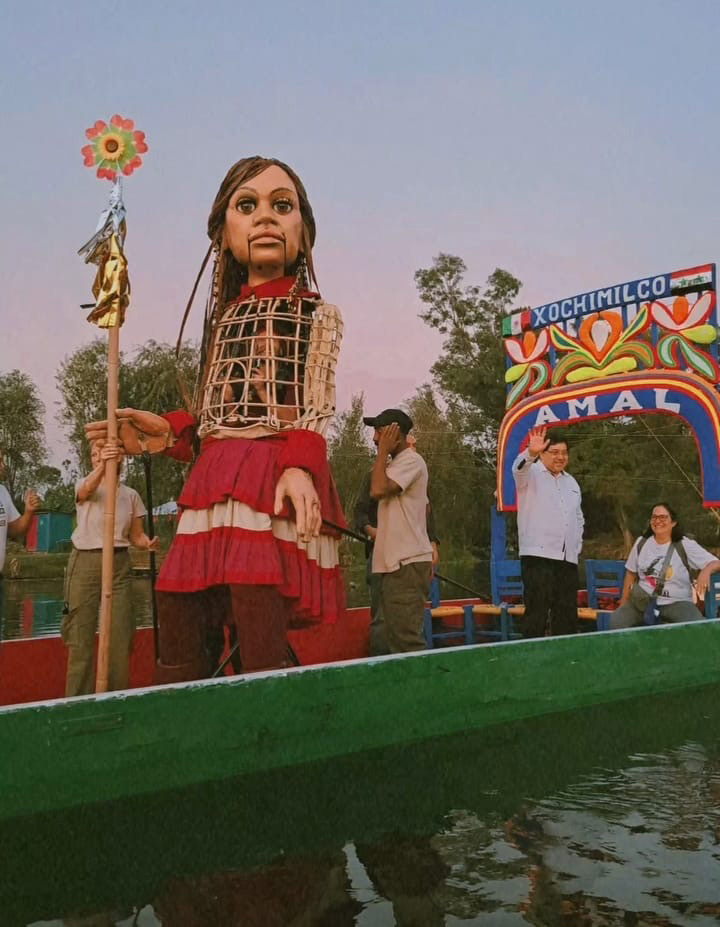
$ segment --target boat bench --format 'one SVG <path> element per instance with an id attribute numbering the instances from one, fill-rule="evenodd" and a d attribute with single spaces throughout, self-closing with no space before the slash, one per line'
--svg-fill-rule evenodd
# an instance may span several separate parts
<path id="1" fill-rule="evenodd" d="M 505 641 L 522 638 L 522 634 L 515 632 L 512 619 L 523 616 L 525 611 L 525 605 L 501 603 L 501 604 L 474 604 L 425 607 L 423 619 L 423 630 L 427 649 L 432 649 L 440 642 L 470 645 L 486 639 Z M 578 620 L 595 622 L 597 630 L 609 630 L 610 611 L 586 607 L 578 607 Z M 489 623 L 486 619 L 497 619 Z"/>

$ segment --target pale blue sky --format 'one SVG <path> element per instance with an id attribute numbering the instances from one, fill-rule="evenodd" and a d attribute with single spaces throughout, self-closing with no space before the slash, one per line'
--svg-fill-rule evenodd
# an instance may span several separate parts
<path id="1" fill-rule="evenodd" d="M 11 336 L 0 344 L 0 371 L 18 366 L 36 378 L 48 406 L 49 434 L 56 457 L 64 448 L 53 418 L 54 373 L 60 360 L 96 334 L 77 305 L 88 301 L 92 273 L 74 253 L 92 232 L 110 188 L 81 165 L 85 127 L 118 111 L 146 131 L 150 148 L 143 168 L 126 182 L 133 303 L 121 337 L 126 349 L 149 337 L 174 342 L 186 298 L 204 250 L 206 214 L 224 171 L 236 158 L 256 153 L 283 158 L 297 169 L 309 190 L 319 228 L 315 257 L 323 296 L 342 307 L 347 332 L 339 367 L 340 407 L 364 387 L 369 409 L 402 402 L 426 379 L 440 342 L 420 321 L 412 273 L 442 250 L 462 255 L 469 267 L 468 282 L 481 282 L 499 265 L 523 279 L 522 304 L 536 304 L 609 284 L 717 259 L 717 182 L 720 3 L 709 0 L 548 1 L 331 3 L 127 2 L 1 2 L 0 57 L 3 153 L 0 181 L 0 317 Z M 189 331 L 198 334 L 200 305 Z"/>

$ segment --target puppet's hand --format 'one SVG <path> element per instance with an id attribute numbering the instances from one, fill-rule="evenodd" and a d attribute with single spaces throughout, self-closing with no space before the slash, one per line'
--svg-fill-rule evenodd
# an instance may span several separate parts
<path id="1" fill-rule="evenodd" d="M 289 499 L 295 510 L 297 535 L 305 544 L 319 535 L 322 521 L 319 497 L 309 474 L 304 470 L 297 468 L 288 468 L 283 473 L 279 480 L 276 488 L 274 506 L 274 514 L 279 515 L 283 507 L 285 498 Z"/>
<path id="2" fill-rule="evenodd" d="M 127 454 L 140 454 L 147 450 L 152 453 L 163 451 L 170 443 L 170 426 L 167 420 L 151 412 L 129 408 L 117 409 L 118 435 L 123 448 Z M 88 441 L 107 440 L 107 419 L 87 424 L 85 430 Z"/>

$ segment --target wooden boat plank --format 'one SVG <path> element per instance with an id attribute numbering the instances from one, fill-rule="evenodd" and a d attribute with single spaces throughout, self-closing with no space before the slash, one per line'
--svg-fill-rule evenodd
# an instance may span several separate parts
<path id="1" fill-rule="evenodd" d="M 388 746 L 633 697 L 720 682 L 720 625 L 713 621 L 692 624 L 465 647 L 139 690 L 0 709 L 0 819 L 180 787 Z"/>

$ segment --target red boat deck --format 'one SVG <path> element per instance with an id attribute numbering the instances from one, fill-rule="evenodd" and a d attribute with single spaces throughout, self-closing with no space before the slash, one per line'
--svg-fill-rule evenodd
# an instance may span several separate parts
<path id="1" fill-rule="evenodd" d="M 66 668 L 66 650 L 59 635 L 42 637 L 5 640 L 0 643 L 0 705 L 18 704 L 63 697 Z M 300 631 L 289 631 L 289 642 L 302 665 L 315 665 L 353 659 L 367 655 L 369 631 L 369 608 L 349 609 L 346 618 L 334 625 L 319 625 Z M 152 628 L 141 628 L 136 632 L 130 666 L 130 689 L 151 686 L 154 661 Z M 229 666 L 226 671 L 230 675 L 233 669 Z"/>

